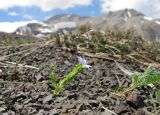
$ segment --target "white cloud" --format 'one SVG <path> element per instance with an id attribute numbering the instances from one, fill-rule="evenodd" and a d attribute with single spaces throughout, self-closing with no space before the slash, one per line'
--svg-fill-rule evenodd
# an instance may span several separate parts
<path id="1" fill-rule="evenodd" d="M 6 32 L 10 33 L 15 31 L 18 27 L 23 26 L 29 23 L 39 22 L 35 20 L 31 20 L 33 21 L 29 21 L 15 22 L 0 22 L 0 31 Z"/>
<path id="2" fill-rule="evenodd" d="M 7 14 L 10 16 L 16 16 L 20 15 L 16 12 L 11 12 Z"/>
<path id="3" fill-rule="evenodd" d="M 153 17 L 157 17 L 160 16 L 160 9 L 159 4 L 160 6 L 160 0 L 151 0 L 153 1 L 149 0 L 100 0 L 101 2 L 101 6 L 103 14 L 104 13 L 110 11 L 114 11 L 126 8 L 132 8 L 137 10 L 145 14 Z"/>
<path id="4" fill-rule="evenodd" d="M 82 5 L 90 5 L 92 1 L 93 0 L 0 0 L 0 9 L 6 9 L 16 6 L 25 7 L 29 7 L 36 6 L 43 10 L 44 11 L 49 11 L 55 9 L 66 9 L 68 8 L 77 6 Z"/>
<path id="5" fill-rule="evenodd" d="M 33 18 L 31 15 L 27 14 L 23 15 L 23 18 L 26 19 L 32 20 Z"/>

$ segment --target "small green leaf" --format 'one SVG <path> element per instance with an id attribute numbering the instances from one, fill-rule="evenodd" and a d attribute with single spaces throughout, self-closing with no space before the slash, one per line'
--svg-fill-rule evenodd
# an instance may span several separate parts
<path id="1" fill-rule="evenodd" d="M 51 75 L 52 86 L 55 90 L 57 88 L 56 77 L 55 71 L 54 73 L 52 70 Z"/>
<path id="2" fill-rule="evenodd" d="M 75 78 L 75 74 L 76 75 L 81 72 L 84 68 L 82 64 L 77 64 L 75 68 L 67 75 L 64 79 L 60 80 L 59 85 L 59 87 L 63 88 L 66 84 L 68 84 L 71 80 Z"/>
<path id="3" fill-rule="evenodd" d="M 160 101 L 160 91 L 159 89 L 156 93 L 156 99 L 159 103 Z"/>
<path id="4" fill-rule="evenodd" d="M 132 84 L 138 87 L 139 87 L 143 85 L 156 84 L 160 83 L 160 72 L 150 66 L 145 70 L 146 71 L 142 74 L 138 73 L 137 74 L 133 74 L 132 79 L 133 84 L 132 82 Z"/>

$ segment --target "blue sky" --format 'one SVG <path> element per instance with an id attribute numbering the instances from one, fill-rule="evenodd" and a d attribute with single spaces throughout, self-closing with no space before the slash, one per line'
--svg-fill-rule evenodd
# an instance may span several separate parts
<path id="1" fill-rule="evenodd" d="M 126 8 L 133 8 L 149 16 L 157 18 L 160 18 L 160 0 L 152 0 L 152 2 L 149 0 L 0 0 L 0 31 L 3 31 L 3 27 L 1 26 L 5 26 L 6 23 L 8 26 L 12 24 L 17 27 L 25 24 L 30 22 L 31 21 L 43 21 L 47 19 L 52 16 L 59 14 L 77 14 L 83 16 L 98 16 L 109 11 L 114 11 Z M 7 31 L 12 31 L 14 30 L 10 27 Z M 4 28 L 7 29 L 7 27 Z M 20 22 L 22 23 L 17 23 Z"/>
<path id="2" fill-rule="evenodd" d="M 41 21 L 45 20 L 50 17 L 59 14 L 77 14 L 83 16 L 96 16 L 101 15 L 101 9 L 100 5 L 99 0 L 94 0 L 91 4 L 87 5 L 82 5 L 65 9 L 55 9 L 48 11 L 44 11 L 38 7 L 34 6 L 28 7 L 14 6 L 10 8 L 3 10 L 5 9 L 0 9 L 0 22 L 11 22 L 20 21 L 37 20 Z"/>

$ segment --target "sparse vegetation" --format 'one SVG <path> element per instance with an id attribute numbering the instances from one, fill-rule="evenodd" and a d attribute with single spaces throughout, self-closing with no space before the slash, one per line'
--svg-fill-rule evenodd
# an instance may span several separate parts
<path id="1" fill-rule="evenodd" d="M 62 47 L 66 47 L 72 49 L 73 49 L 73 45 L 75 50 L 79 50 L 86 49 L 84 50 L 90 52 L 95 53 L 100 53 L 100 52 L 112 55 L 130 56 L 134 57 L 131 59 L 138 59 L 141 61 L 154 62 L 152 61 L 160 62 L 160 46 L 158 42 L 149 42 L 141 38 L 140 36 L 136 36 L 133 31 L 129 30 L 126 32 L 121 32 L 107 31 L 106 33 L 98 31 L 89 31 L 82 33 L 84 34 L 78 33 L 70 33 L 69 35 L 65 35 L 59 34 L 55 36 L 57 44 L 61 45 Z"/>
<path id="2" fill-rule="evenodd" d="M 28 40 L 30 39 L 26 40 L 28 39 L 13 39 L 15 40 L 9 39 L 3 39 L 5 40 L 1 40 L 0 43 L 0 44 L 9 45 L 14 45 L 27 44 L 33 43 L 33 40 Z"/>

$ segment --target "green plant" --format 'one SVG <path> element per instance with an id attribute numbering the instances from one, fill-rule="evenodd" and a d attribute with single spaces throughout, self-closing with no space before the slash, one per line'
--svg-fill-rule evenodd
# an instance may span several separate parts
<path id="1" fill-rule="evenodd" d="M 149 66 L 145 71 L 144 73 L 140 73 L 136 72 L 137 73 L 132 74 L 132 83 L 129 88 L 125 89 L 126 90 L 122 93 L 126 93 L 138 87 L 145 86 L 143 85 L 148 85 L 153 86 L 155 84 L 159 84 L 160 82 L 160 71 L 158 71 L 154 68 L 151 66 Z"/>
<path id="2" fill-rule="evenodd" d="M 7 45 L 14 45 L 27 44 L 33 43 L 34 41 L 30 39 L 3 39 L 5 40 L 1 40 L 0 43 Z"/>
<path id="3" fill-rule="evenodd" d="M 159 89 L 156 93 L 156 99 L 159 103 L 160 101 L 160 91 Z"/>
<path id="4" fill-rule="evenodd" d="M 78 73 L 82 72 L 85 68 L 89 68 L 92 66 L 88 65 L 87 64 L 87 63 L 85 59 L 80 57 L 78 57 L 79 63 L 80 64 L 77 64 L 75 68 L 67 75 L 61 80 L 60 79 L 59 83 L 57 83 L 57 79 L 56 75 L 52 70 L 50 77 L 51 75 L 52 86 L 54 95 L 58 96 L 58 94 L 59 96 L 61 92 L 64 88 L 64 86 L 72 81 Z"/>
<path id="5" fill-rule="evenodd" d="M 145 71 L 143 74 L 137 73 L 133 74 L 132 85 L 139 87 L 140 86 L 151 84 L 156 84 L 160 83 L 160 72 L 155 69 L 151 66 L 149 66 Z"/>
<path id="6" fill-rule="evenodd" d="M 90 29 L 91 31 L 91 24 L 89 23 L 84 24 L 86 25 L 81 25 L 79 28 L 79 32 L 83 34 L 84 33 L 89 31 Z"/>

